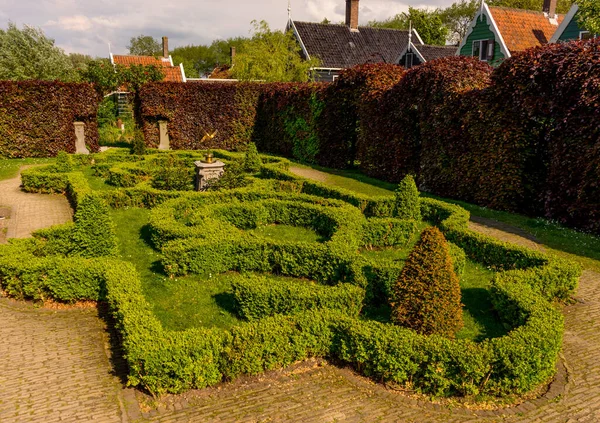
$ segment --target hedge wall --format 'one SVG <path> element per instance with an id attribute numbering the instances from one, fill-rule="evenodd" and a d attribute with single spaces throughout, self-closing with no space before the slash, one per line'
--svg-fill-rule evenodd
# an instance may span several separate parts
<path id="1" fill-rule="evenodd" d="M 99 99 L 91 84 L 85 84 L 39 81 L 0 81 L 0 157 L 16 158 L 21 157 L 47 157 L 56 156 L 59 151 L 75 152 L 76 139 L 74 125 L 76 121 L 85 123 L 85 138 L 88 149 L 93 152 L 98 152 L 98 130 L 96 118 Z"/>
<path id="2" fill-rule="evenodd" d="M 230 150 L 243 148 L 250 141 L 253 130 L 257 104 L 262 85 L 250 83 L 173 83 L 158 82 L 145 84 L 139 91 L 137 99 L 138 117 L 143 128 L 146 142 L 149 147 L 159 146 L 159 133 L 158 120 L 167 120 L 171 149 L 192 150 L 214 148 Z M 202 140 L 207 133 L 212 134 L 216 131 L 215 138 Z"/>

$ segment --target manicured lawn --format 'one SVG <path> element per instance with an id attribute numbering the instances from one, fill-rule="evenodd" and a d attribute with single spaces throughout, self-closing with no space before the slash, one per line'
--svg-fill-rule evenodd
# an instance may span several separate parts
<path id="1" fill-rule="evenodd" d="M 196 275 L 171 279 L 161 271 L 159 253 L 150 246 L 146 227 L 150 210 L 135 208 L 111 211 L 111 216 L 117 227 L 117 235 L 120 245 L 121 259 L 132 262 L 140 274 L 146 298 L 153 308 L 155 314 L 167 330 L 183 330 L 194 327 L 212 327 L 229 328 L 239 321 L 233 312 L 231 297 L 227 295 L 231 282 L 231 277 L 227 275 L 213 275 L 208 271 L 205 276 Z"/>
<path id="2" fill-rule="evenodd" d="M 6 159 L 0 158 L 0 180 L 9 179 L 17 175 L 20 167 L 24 165 L 37 164 L 46 164 L 54 162 L 54 158 L 36 158 L 14 159 Z"/>
<path id="3" fill-rule="evenodd" d="M 94 175 L 94 170 L 90 166 L 86 166 L 82 171 L 88 182 L 90 186 L 93 190 L 113 190 L 119 188 L 112 185 L 105 183 L 105 179 Z"/>
<path id="4" fill-rule="evenodd" d="M 273 224 L 267 225 L 258 226 L 255 230 L 247 231 L 259 237 L 284 241 L 319 242 L 324 242 L 324 238 L 311 229 L 301 227 L 297 227 L 289 225 L 277 224 Z"/>

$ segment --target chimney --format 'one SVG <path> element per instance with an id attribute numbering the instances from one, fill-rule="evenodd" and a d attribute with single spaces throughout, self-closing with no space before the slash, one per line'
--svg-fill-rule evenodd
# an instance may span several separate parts
<path id="1" fill-rule="evenodd" d="M 358 20 L 359 4 L 359 0 L 346 0 L 346 25 L 353 31 L 358 31 Z"/>
<path id="2" fill-rule="evenodd" d="M 236 53 L 236 47 L 232 46 L 230 48 L 230 56 L 231 66 L 233 66 Z"/>
<path id="3" fill-rule="evenodd" d="M 544 0 L 543 7 L 543 12 L 548 15 L 548 17 L 552 19 L 556 16 L 557 0 Z"/>
<path id="4" fill-rule="evenodd" d="M 162 38 L 163 56 L 165 58 L 169 58 L 168 41 L 168 37 L 164 36 Z"/>

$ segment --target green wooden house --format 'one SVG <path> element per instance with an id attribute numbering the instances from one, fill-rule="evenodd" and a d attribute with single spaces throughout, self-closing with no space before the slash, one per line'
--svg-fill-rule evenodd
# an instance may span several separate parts
<path id="1" fill-rule="evenodd" d="M 479 10 L 471 23 L 468 31 L 458 48 L 457 55 L 477 57 L 495 67 L 516 52 L 522 51 L 532 47 L 548 44 L 565 16 L 555 14 L 557 0 L 545 0 L 543 10 L 537 11 L 500 7 L 490 7 L 483 0 Z"/>
<path id="2" fill-rule="evenodd" d="M 577 4 L 574 3 L 550 41 L 552 43 L 563 42 L 593 38 L 596 36 L 592 34 L 581 25 L 578 20 L 579 8 Z"/>

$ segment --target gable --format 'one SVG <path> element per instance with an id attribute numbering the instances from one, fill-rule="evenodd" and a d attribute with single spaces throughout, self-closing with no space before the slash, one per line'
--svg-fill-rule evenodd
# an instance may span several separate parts
<path id="1" fill-rule="evenodd" d="M 510 53 L 503 50 L 502 41 L 496 34 L 492 24 L 488 21 L 489 19 L 487 13 L 480 13 L 472 22 L 470 31 L 461 44 L 458 54 L 464 56 L 473 56 L 473 44 L 475 41 L 486 40 L 494 40 L 495 45 L 494 50 L 494 57 L 490 64 L 490 65 L 494 66 L 498 65 L 501 61 L 510 56 Z"/>

